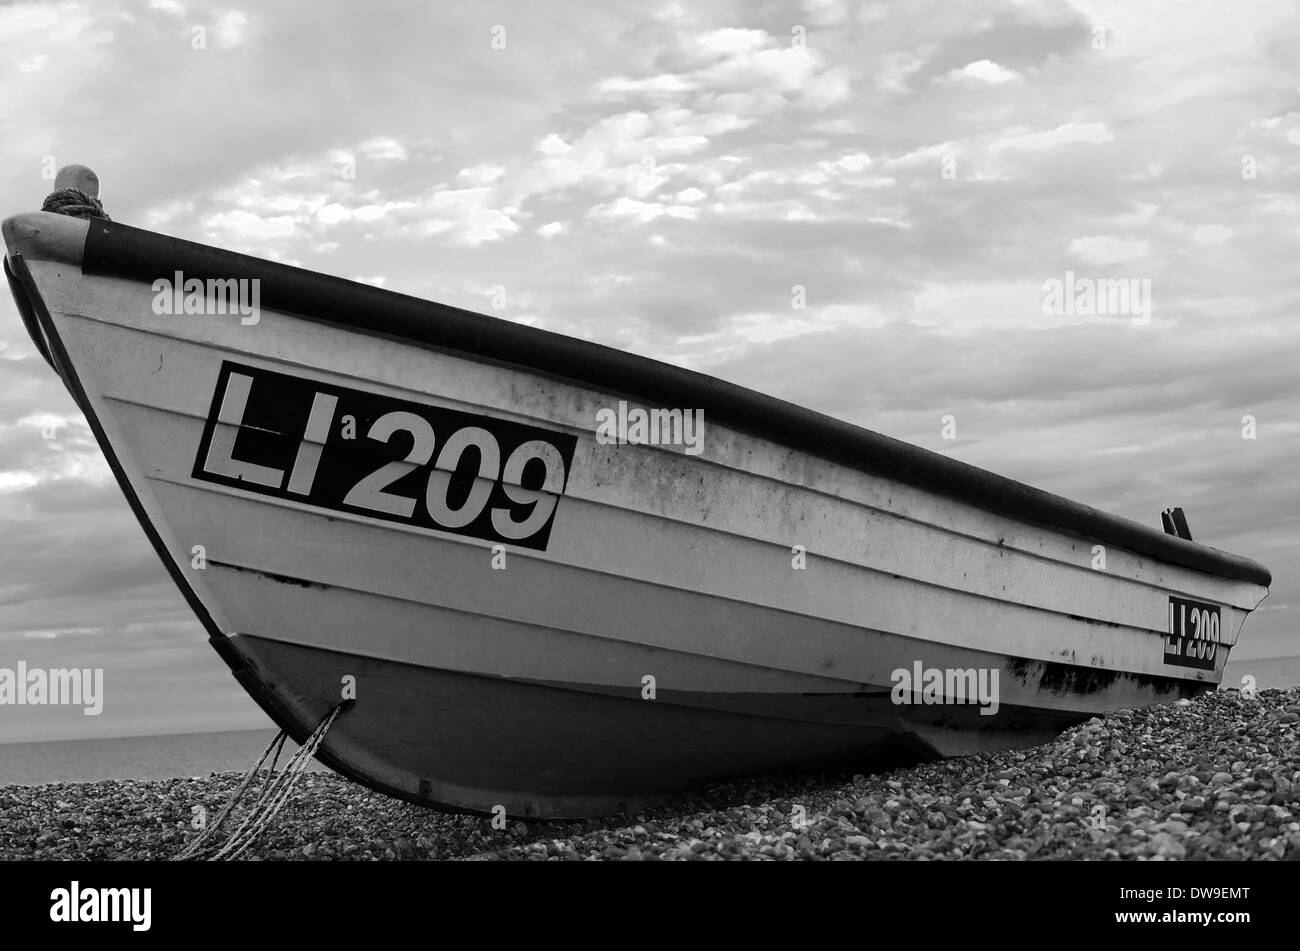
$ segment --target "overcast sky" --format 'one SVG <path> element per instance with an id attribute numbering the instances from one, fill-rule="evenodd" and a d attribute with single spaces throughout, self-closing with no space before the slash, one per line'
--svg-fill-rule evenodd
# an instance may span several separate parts
<path id="1" fill-rule="evenodd" d="M 260 3 L 249 6 L 108 2 L 0 5 L 0 215 L 36 209 L 49 189 L 45 168 L 80 161 L 100 172 L 106 209 L 117 220 L 600 341 L 723 377 L 1154 526 L 1164 506 L 1183 505 L 1197 540 L 1265 562 L 1277 580 L 1233 658 L 1298 654 L 1300 350 L 1296 259 L 1300 240 L 1300 26 L 1293 2 L 836 2 Z M 216 656 L 137 525 L 70 398 L 30 345 L 7 294 L 0 301 L 0 666 L 103 666 L 109 692 L 104 712 L 6 707 L 0 717 L 0 740 L 238 728 L 268 725 Z M 1151 317 L 1045 314 L 1045 284 L 1075 278 L 1150 280 Z M 954 416 L 957 439 L 941 438 L 943 416 Z M 1256 418 L 1257 439 L 1241 438 L 1245 415 Z"/>

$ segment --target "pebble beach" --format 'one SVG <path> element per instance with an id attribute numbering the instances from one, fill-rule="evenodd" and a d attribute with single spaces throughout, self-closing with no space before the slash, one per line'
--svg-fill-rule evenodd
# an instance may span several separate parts
<path id="1" fill-rule="evenodd" d="M 610 860 L 1099 859 L 1192 860 L 1205 859 L 1300 860 L 1300 687 L 1248 696 L 1226 689 L 1176 704 L 1122 712 L 1081 724 L 1041 747 L 931 762 L 886 773 L 762 778 L 720 784 L 680 797 L 634 817 L 564 822 L 509 822 L 505 829 L 493 828 L 490 819 L 443 814 L 389 798 L 329 773 L 306 773 L 284 809 L 244 856 L 247 860 Z M 0 787 L 0 860 L 171 859 L 196 835 L 190 820 L 196 804 L 215 816 L 244 777 L 238 773 L 214 773 L 210 777 Z"/>

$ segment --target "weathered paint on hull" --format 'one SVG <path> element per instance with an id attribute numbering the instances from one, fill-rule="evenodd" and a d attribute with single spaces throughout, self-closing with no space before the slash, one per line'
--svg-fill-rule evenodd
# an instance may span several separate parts
<path id="1" fill-rule="evenodd" d="M 677 447 L 605 446 L 594 438 L 596 411 L 621 398 L 507 365 L 488 363 L 267 310 L 251 328 L 232 318 L 155 315 L 149 284 L 89 274 L 65 260 L 47 260 L 27 241 L 44 336 L 154 542 L 235 673 L 266 710 L 300 739 L 337 701 L 341 677 L 357 677 L 357 704 L 336 722 L 321 759 L 364 783 L 416 801 L 483 812 L 502 804 L 515 815 L 578 815 L 618 810 L 704 781 L 756 773 L 870 763 L 898 751 L 942 756 L 1041 742 L 1072 722 L 1115 709 L 1171 700 L 1215 685 L 1243 622 L 1267 589 L 1111 548 L 1105 571 L 1094 570 L 1093 542 L 872 475 L 712 422 L 698 457 Z M 318 507 L 194 477 L 222 361 L 576 436 L 568 480 L 543 550 L 509 549 L 507 570 L 496 570 L 488 541 Z M 892 671 L 922 667 L 998 670 L 998 711 L 986 716 L 977 704 L 901 705 L 891 701 Z M 1223 638 L 1209 670 L 1170 666 L 1163 657 L 1170 595 L 1210 602 L 1222 608 Z M 806 548 L 807 570 L 793 570 L 791 549 Z M 643 698 L 645 677 L 654 677 L 655 699 Z M 194 545 L 203 545 L 204 568 L 194 568 Z"/>

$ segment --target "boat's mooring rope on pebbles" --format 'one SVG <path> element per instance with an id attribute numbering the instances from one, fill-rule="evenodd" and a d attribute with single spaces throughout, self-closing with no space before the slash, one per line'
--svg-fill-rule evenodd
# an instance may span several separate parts
<path id="1" fill-rule="evenodd" d="M 258 795 L 240 824 L 225 843 L 207 858 L 211 861 L 231 861 L 239 857 L 270 824 L 288 801 L 299 780 L 309 767 L 316 752 L 335 720 L 347 704 L 341 702 L 322 721 L 297 751 L 283 770 L 276 772 L 275 767 L 287 735 L 282 729 L 270 743 L 257 762 L 249 771 L 215 821 L 206 827 L 174 860 L 197 858 L 209 847 L 208 840 L 215 834 L 274 750 L 273 758 Z"/>
<path id="2" fill-rule="evenodd" d="M 274 737 L 254 766 L 250 768 L 223 808 L 214 821 L 205 825 L 199 835 L 178 854 L 172 860 L 184 860 L 194 857 L 205 847 L 208 841 L 218 830 L 261 770 L 268 756 L 272 756 L 272 761 L 264 778 L 262 788 L 252 807 L 254 811 L 264 799 L 273 777 L 287 734 L 282 729 Z"/>

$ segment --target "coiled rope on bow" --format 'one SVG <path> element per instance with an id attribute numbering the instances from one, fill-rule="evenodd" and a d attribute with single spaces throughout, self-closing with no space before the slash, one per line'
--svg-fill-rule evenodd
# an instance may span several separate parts
<path id="1" fill-rule="evenodd" d="M 345 701 L 340 703 L 326 716 L 292 757 L 286 767 L 277 773 L 275 767 L 287 735 L 282 729 L 246 775 L 215 821 L 205 827 L 198 837 L 172 859 L 179 860 L 198 858 L 210 847 L 208 841 L 217 831 L 254 780 L 268 756 L 274 756 L 258 794 L 240 824 L 223 845 L 206 858 L 210 861 L 230 861 L 239 857 L 267 827 L 288 801 L 296 785 L 311 763 L 312 759 L 335 720 L 349 703 Z"/>
<path id="2" fill-rule="evenodd" d="M 110 220 L 99 198 L 99 179 L 94 171 L 83 165 L 70 165 L 60 169 L 56 175 L 54 189 L 46 198 L 42 207 L 42 211 L 86 219 L 95 218 Z"/>
<path id="3" fill-rule="evenodd" d="M 84 219 L 99 218 L 110 220 L 99 199 L 78 188 L 70 187 L 56 189 L 46 197 L 40 210 Z"/>

